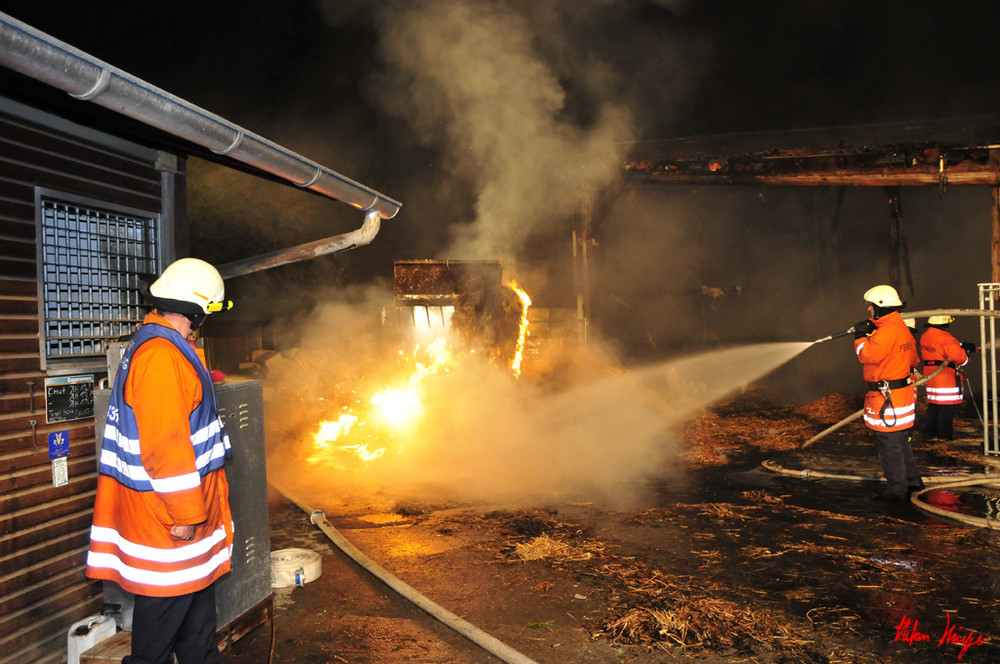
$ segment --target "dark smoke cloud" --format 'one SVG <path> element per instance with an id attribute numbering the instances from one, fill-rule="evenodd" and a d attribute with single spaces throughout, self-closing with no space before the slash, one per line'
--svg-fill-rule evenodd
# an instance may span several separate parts
<path id="1" fill-rule="evenodd" d="M 415 192 L 415 203 L 404 214 L 424 230 L 441 236 L 434 255 L 441 258 L 503 259 L 513 272 L 524 271 L 525 246 L 541 237 L 548 241 L 558 234 L 568 243 L 573 218 L 591 209 L 603 191 L 619 182 L 625 151 L 649 120 L 644 111 L 654 105 L 662 116 L 671 116 L 676 105 L 665 100 L 672 93 L 681 96 L 697 70 L 683 52 L 684 39 L 665 39 L 664 32 L 645 28 L 638 18 L 635 3 L 612 1 L 571 2 L 467 1 L 424 0 L 417 2 L 330 2 L 323 4 L 325 18 L 333 25 L 370 21 L 377 36 L 378 69 L 363 84 L 371 106 L 406 123 L 419 145 L 436 156 L 434 188 L 466 187 L 472 194 L 468 208 L 438 199 L 428 208 L 426 192 Z M 682 12 L 689 3 L 663 3 L 663 11 Z"/>
<path id="2" fill-rule="evenodd" d="M 450 246 L 442 250 L 442 257 L 474 258 L 516 257 L 520 246 L 534 234 L 579 209 L 605 185 L 615 180 L 624 153 L 618 142 L 633 137 L 628 110 L 619 103 L 602 98 L 603 90 L 591 89 L 597 107 L 592 123 L 584 128 L 565 117 L 567 94 L 554 63 L 546 60 L 536 41 L 544 35 L 539 26 L 502 3 L 476 2 L 438 2 L 397 3 L 379 12 L 380 52 L 388 67 L 370 88 L 382 110 L 407 118 L 422 142 L 439 146 L 449 175 L 470 179 L 476 192 L 475 219 L 453 219 Z"/>

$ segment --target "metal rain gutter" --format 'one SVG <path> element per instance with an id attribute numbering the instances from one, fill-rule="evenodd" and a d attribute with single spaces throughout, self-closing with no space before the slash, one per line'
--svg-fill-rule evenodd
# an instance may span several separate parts
<path id="1" fill-rule="evenodd" d="M 78 100 L 90 101 L 222 155 L 284 179 L 298 186 L 346 203 L 367 212 L 375 211 L 382 220 L 392 218 L 398 213 L 401 203 L 249 131 L 114 67 L 0 12 L 0 63 L 15 71 L 62 90 Z M 374 236 L 367 215 L 365 225 L 355 231 L 347 244 L 368 244 Z M 336 237 L 318 241 L 336 245 Z"/>

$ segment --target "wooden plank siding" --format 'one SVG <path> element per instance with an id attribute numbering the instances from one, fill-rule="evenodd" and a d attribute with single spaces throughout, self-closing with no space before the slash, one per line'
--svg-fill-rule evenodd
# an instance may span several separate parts
<path id="1" fill-rule="evenodd" d="M 165 208 L 164 193 L 163 175 L 157 167 L 157 151 L 76 124 L 65 118 L 0 97 L 0 640 L 4 645 L 3 662 L 66 662 L 67 631 L 73 623 L 102 610 L 102 584 L 85 578 L 84 569 L 97 476 L 94 424 L 91 419 L 50 423 L 46 421 L 44 386 L 50 372 L 42 371 L 39 311 L 43 310 L 39 293 L 36 236 L 36 190 L 40 188 L 106 204 L 150 212 L 151 216 L 161 215 Z M 48 448 L 48 433 L 69 431 L 68 485 L 54 487 Z"/>

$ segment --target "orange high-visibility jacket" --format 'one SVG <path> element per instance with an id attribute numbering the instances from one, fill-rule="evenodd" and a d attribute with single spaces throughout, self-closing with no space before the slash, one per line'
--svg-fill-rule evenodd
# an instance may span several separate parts
<path id="1" fill-rule="evenodd" d="M 193 364 L 169 339 L 151 338 L 136 349 L 126 370 L 124 400 L 133 409 L 139 430 L 139 451 L 144 472 L 164 490 L 137 491 L 104 474 L 99 474 L 86 576 L 116 582 L 126 591 L 147 596 L 170 597 L 196 592 L 206 587 L 229 570 L 233 539 L 233 522 L 229 504 L 229 487 L 223 467 L 198 477 L 189 418 L 203 398 L 202 380 Z M 197 525 L 193 542 L 171 539 L 170 530 L 173 525 Z M 143 325 L 170 325 L 166 320 L 154 313 L 147 315 Z M 194 485 L 171 486 L 173 478 L 195 477 Z"/>
<path id="2" fill-rule="evenodd" d="M 929 403 L 948 405 L 962 404 L 963 398 L 962 391 L 955 368 L 963 366 L 968 362 L 968 355 L 956 338 L 946 330 L 929 326 L 920 338 L 920 351 L 922 359 L 925 363 L 923 370 L 923 375 L 929 375 L 938 369 L 941 362 L 948 360 L 954 365 L 945 368 L 936 376 L 926 383 L 927 398 Z"/>
<path id="3" fill-rule="evenodd" d="M 869 383 L 876 383 L 884 380 L 892 381 L 909 377 L 912 370 L 918 366 L 920 361 L 916 342 L 899 313 L 894 311 L 875 320 L 876 329 L 868 338 L 855 339 L 855 348 L 858 359 L 862 363 L 864 380 Z M 909 384 L 891 390 L 889 404 L 879 390 L 869 389 L 866 394 L 864 408 L 864 421 L 869 428 L 879 431 L 897 431 L 911 428 L 915 422 L 915 388 Z"/>

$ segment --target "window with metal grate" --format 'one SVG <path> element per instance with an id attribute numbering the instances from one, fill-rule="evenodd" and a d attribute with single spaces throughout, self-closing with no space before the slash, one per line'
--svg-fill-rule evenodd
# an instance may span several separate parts
<path id="1" fill-rule="evenodd" d="M 129 210 L 117 210 L 109 206 L 41 197 L 40 202 L 39 267 L 42 343 L 45 362 L 61 365 L 101 364 L 104 359 L 106 344 L 132 332 L 145 315 L 138 283 L 139 274 L 158 274 L 158 218 Z"/>

